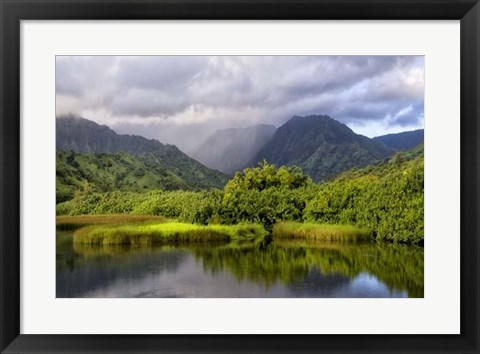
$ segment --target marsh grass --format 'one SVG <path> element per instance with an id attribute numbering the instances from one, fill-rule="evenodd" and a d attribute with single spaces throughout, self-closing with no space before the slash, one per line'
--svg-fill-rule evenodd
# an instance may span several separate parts
<path id="1" fill-rule="evenodd" d="M 176 222 L 167 222 L 163 223 L 153 222 L 155 223 L 86 226 L 74 232 L 74 242 L 83 244 L 94 245 L 153 245 L 187 243 L 228 242 L 234 241 L 253 240 L 257 238 L 263 238 L 267 234 L 263 226 L 256 224 L 216 225 L 205 226 L 199 225 Z"/>
<path id="2" fill-rule="evenodd" d="M 317 240 L 333 242 L 357 242 L 371 240 L 373 239 L 370 231 L 349 225 L 339 225 L 321 224 L 292 222 L 277 222 L 273 228 L 273 237 L 279 239 Z"/>
<path id="3" fill-rule="evenodd" d="M 155 222 L 159 223 L 167 221 L 167 219 L 161 216 L 129 215 L 131 214 L 110 214 L 106 215 L 90 215 L 68 216 L 56 216 L 56 228 L 59 230 L 75 230 L 86 226 L 101 225 L 115 225 L 129 223 L 136 223 Z"/>

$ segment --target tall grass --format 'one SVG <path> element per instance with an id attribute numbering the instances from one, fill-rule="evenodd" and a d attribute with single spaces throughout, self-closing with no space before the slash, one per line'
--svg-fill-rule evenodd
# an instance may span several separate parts
<path id="1" fill-rule="evenodd" d="M 371 240 L 372 239 L 372 235 L 370 231 L 349 225 L 341 225 L 319 224 L 310 223 L 288 222 L 277 222 L 273 228 L 273 238 L 285 239 L 316 240 L 342 242 L 355 242 Z"/>
<path id="2" fill-rule="evenodd" d="M 107 215 L 89 215 L 67 216 L 56 216 L 56 228 L 59 230 L 75 230 L 86 226 L 95 225 L 118 224 L 152 222 L 165 222 L 167 219 L 161 216 L 148 216 L 142 215 L 120 214 L 111 214 Z"/>
<path id="3" fill-rule="evenodd" d="M 93 245 L 155 245 L 162 244 L 185 243 L 227 242 L 236 241 L 251 240 L 266 236 L 266 232 L 262 226 L 258 224 L 216 225 L 205 226 L 199 225 L 175 222 L 168 222 L 164 223 L 150 223 L 131 225 L 132 224 L 114 225 L 104 225 L 88 226 L 77 230 L 74 234 L 74 242 L 77 243 Z"/>

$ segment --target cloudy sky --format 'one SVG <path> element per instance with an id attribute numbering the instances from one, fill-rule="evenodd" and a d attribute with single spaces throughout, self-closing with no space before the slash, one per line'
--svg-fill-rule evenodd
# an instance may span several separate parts
<path id="1" fill-rule="evenodd" d="M 356 132 L 370 137 L 424 127 L 424 56 L 226 56 L 59 56 L 56 60 L 56 115 L 73 114 L 110 126 L 119 133 L 137 134 L 174 144 L 189 152 L 217 129 L 232 127 L 244 127 L 262 123 L 280 126 L 294 115 L 326 114 L 346 124 Z"/>

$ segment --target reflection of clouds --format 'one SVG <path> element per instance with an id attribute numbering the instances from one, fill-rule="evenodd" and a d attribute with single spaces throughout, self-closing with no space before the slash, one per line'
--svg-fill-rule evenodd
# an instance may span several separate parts
<path id="1" fill-rule="evenodd" d="M 353 279 L 348 278 L 339 274 L 324 275 L 317 269 L 313 269 L 305 278 L 302 282 L 295 282 L 288 285 L 289 292 L 295 297 L 314 297 L 337 298 L 373 298 L 396 297 L 408 297 L 407 291 L 399 291 L 391 290 L 382 282 L 374 276 L 367 273 L 361 273 Z"/>
<path id="2" fill-rule="evenodd" d="M 383 133 L 407 127 L 417 128 L 423 126 L 424 57 L 378 56 L 233 56 L 227 57 L 203 56 L 77 57 L 57 57 L 56 78 L 57 114 L 74 113 L 110 126 L 124 133 L 145 135 L 168 143 L 185 144 L 185 140 L 196 139 L 195 130 L 189 130 L 188 125 L 199 123 L 208 127 L 206 135 L 219 128 L 242 127 L 260 123 L 280 125 L 294 115 L 326 114 L 352 126 L 363 127 L 367 135 L 373 122 L 382 128 L 376 128 Z M 418 107 L 409 116 L 403 116 L 401 120 L 392 119 L 409 107 Z M 176 135 L 175 131 L 180 129 L 181 134 Z M 372 129 L 370 133 L 379 133 Z"/>
<path id="3" fill-rule="evenodd" d="M 352 291 L 356 294 L 356 297 L 408 297 L 407 291 L 403 290 L 389 289 L 386 285 L 374 276 L 367 273 L 361 273 L 352 281 L 351 286 Z"/>

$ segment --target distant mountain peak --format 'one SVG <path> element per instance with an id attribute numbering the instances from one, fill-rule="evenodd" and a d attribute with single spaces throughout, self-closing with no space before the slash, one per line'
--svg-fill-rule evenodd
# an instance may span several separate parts
<path id="1" fill-rule="evenodd" d="M 294 115 L 283 125 L 290 124 L 301 122 L 309 122 L 313 123 L 317 122 L 327 122 L 332 121 L 337 122 L 337 121 L 327 115 L 310 115 L 304 116 Z"/>
<path id="2" fill-rule="evenodd" d="M 290 127 L 292 125 L 299 125 L 297 124 L 305 125 L 310 127 L 314 126 L 319 127 L 333 127 L 344 130 L 349 132 L 354 133 L 352 129 L 351 129 L 345 124 L 335 119 L 334 119 L 327 115 L 313 115 L 301 116 L 295 115 L 282 126 L 286 127 Z"/>
<path id="3" fill-rule="evenodd" d="M 373 139 L 382 143 L 396 150 L 409 150 L 424 142 L 424 129 L 417 129 L 417 130 L 401 132 L 402 133 L 389 134 L 381 136 L 378 136 Z"/>
<path id="4" fill-rule="evenodd" d="M 346 125 L 326 115 L 309 115 L 307 116 L 294 116 L 278 129 L 272 138 L 258 153 L 251 163 L 253 165 L 264 159 L 279 166 L 284 165 L 295 165 L 300 167 L 315 180 L 319 181 L 328 179 L 341 172 L 353 167 L 361 167 L 378 161 L 390 155 L 393 151 L 381 143 L 357 134 Z"/>
<path id="5" fill-rule="evenodd" d="M 308 121 L 327 122 L 331 122 L 336 124 L 341 123 L 339 124 L 344 124 L 333 118 L 328 115 L 320 114 L 311 114 L 309 115 L 302 116 L 298 115 L 295 115 L 290 118 L 287 122 L 291 121 L 295 122 L 296 121 Z"/>
<path id="6" fill-rule="evenodd" d="M 61 120 L 66 119 L 67 121 L 70 120 L 75 122 L 75 121 L 80 124 L 84 124 L 96 127 L 100 127 L 109 131 L 113 132 L 118 135 L 120 136 L 135 137 L 139 137 L 143 139 L 151 141 L 155 141 L 163 145 L 167 145 L 162 143 L 159 141 L 160 140 L 147 138 L 139 135 L 133 134 L 123 134 L 117 133 L 117 131 L 109 126 L 108 125 L 99 123 L 87 118 L 74 114 L 68 114 L 70 115 L 65 115 L 57 116 L 57 120 Z"/>

